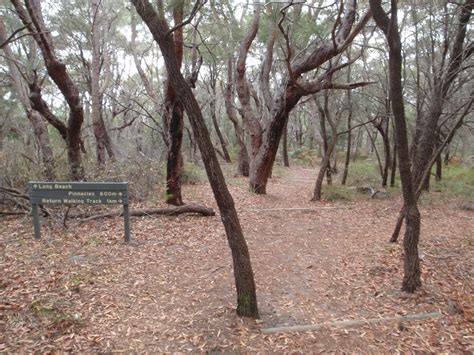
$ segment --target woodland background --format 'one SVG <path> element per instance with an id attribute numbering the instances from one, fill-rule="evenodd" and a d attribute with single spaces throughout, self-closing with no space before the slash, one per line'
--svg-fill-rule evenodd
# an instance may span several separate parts
<path id="1" fill-rule="evenodd" d="M 185 247 L 212 252 L 220 249 L 209 239 L 190 243 L 199 224 L 212 236 L 225 234 L 230 248 L 237 299 L 237 315 L 263 319 L 266 326 L 321 320 L 315 317 L 269 316 L 269 304 L 280 305 L 279 291 L 267 282 L 280 272 L 261 251 L 257 231 L 277 250 L 291 249 L 283 264 L 300 257 L 309 242 L 322 269 L 343 279 L 348 289 L 365 282 L 364 302 L 375 308 L 352 317 L 373 315 L 372 310 L 385 308 L 370 298 L 370 282 L 326 261 L 315 251 L 322 248 L 336 259 L 346 260 L 341 246 L 348 235 L 352 235 L 346 246 L 366 275 L 384 277 L 380 284 L 399 287 L 397 272 L 403 273 L 402 290 L 413 294 L 406 305 L 402 294 L 377 289 L 392 310 L 398 306 L 416 312 L 428 310 L 431 300 L 445 314 L 450 314 L 450 328 L 442 321 L 427 324 L 435 340 L 422 341 L 423 350 L 467 349 L 465 333 L 472 321 L 472 297 L 465 296 L 472 287 L 469 256 L 472 251 L 472 212 L 474 208 L 473 83 L 472 0 L 460 2 L 431 0 L 395 1 L 185 1 L 134 1 L 90 0 L 38 1 L 2 0 L 0 11 L 0 217 L 4 220 L 2 263 L 12 279 L 21 279 L 27 290 L 32 291 L 27 259 L 42 246 L 25 247 L 31 206 L 26 191 L 27 181 L 128 181 L 135 216 L 145 216 L 135 226 L 138 243 L 150 243 L 150 252 L 167 252 L 152 230 L 158 228 L 151 215 L 194 213 L 212 217 L 216 208 L 223 225 L 184 216 L 167 222 L 177 231 L 176 243 L 186 236 Z M 57 338 L 65 350 L 75 346 L 67 336 L 87 333 L 72 311 L 75 306 L 90 322 L 88 303 L 64 306 L 18 293 L 7 275 L 0 286 L 6 300 L 0 310 L 7 312 L 0 324 L 9 335 L 33 327 L 37 338 L 20 337 L 18 343 L 4 341 L 0 350 L 52 348 Z M 34 261 L 35 270 L 54 270 L 51 259 L 73 265 L 69 271 L 54 278 L 70 292 L 99 292 L 90 275 L 69 284 L 76 264 L 91 266 L 97 277 L 99 260 L 110 253 L 102 248 L 114 243 L 94 220 L 104 218 L 101 207 L 59 208 L 47 206 L 43 209 L 49 236 L 61 235 L 70 247 L 78 237 L 67 229 L 71 219 L 92 223 L 79 234 L 93 236 L 94 243 L 81 242 L 82 249 L 95 255 L 77 262 L 78 250 L 65 261 L 56 243 L 45 247 L 50 261 Z M 171 330 L 168 349 L 210 349 L 204 338 L 191 340 L 193 333 L 186 333 L 182 348 L 179 336 Z M 272 338 L 255 337 L 255 324 L 246 324 L 244 333 L 256 341 L 233 350 L 274 349 Z M 77 349 L 113 350 L 125 345 L 104 345 L 105 337 L 85 337 Z M 283 227 L 289 240 L 267 240 L 261 227 L 276 228 L 281 218 L 294 227 Z M 250 255 L 258 261 L 257 284 L 265 284 L 263 311 L 259 314 Z M 318 229 L 317 238 L 335 233 L 333 251 L 320 239 L 299 240 L 306 229 Z M 103 282 L 113 289 L 120 277 L 141 289 L 131 275 L 117 275 L 115 266 Z M 312 349 L 306 339 L 277 339 L 281 350 L 298 347 Z M 436 233 L 444 228 L 428 215 L 450 216 L 442 221 L 451 226 L 446 241 Z M 373 214 L 375 219 L 366 229 L 343 233 Z M 380 243 L 395 242 L 403 230 L 403 244 L 388 253 Z M 317 219 L 320 229 L 298 213 L 316 213 L 327 208 Z M 298 286 L 293 287 L 289 313 L 298 311 Z M 120 265 L 131 266 L 126 252 L 114 247 Z M 447 257 L 450 273 L 437 274 L 433 272 Z M 445 327 L 454 338 L 444 344 L 437 335 Z M 242 339 L 230 328 L 226 330 L 226 341 Z M 201 265 L 207 270 L 220 270 L 220 266 L 208 260 Z M 176 254 L 165 267 L 172 268 L 184 261 Z M 221 327 L 232 321 L 227 314 L 215 322 Z M 449 286 L 432 287 L 451 277 L 456 281 Z M 404 266 L 389 268 L 390 260 L 400 260 Z M 136 251 L 143 260 L 153 257 L 147 251 Z M 430 271 L 422 287 L 423 266 Z M 345 316 L 339 299 L 337 317 Z M 305 258 L 298 267 L 312 269 Z M 219 296 L 226 300 L 230 292 L 219 290 Z M 262 210 L 278 216 L 259 217 Z M 141 337 L 144 349 L 155 350 Z M 365 254 L 371 242 L 377 251 Z M 454 254 L 461 261 L 455 265 L 450 262 Z M 426 260 L 426 255 L 435 255 L 433 264 Z M 116 332 L 130 335 L 130 327 Z M 417 332 L 402 335 L 419 339 Z M 363 233 L 369 239 L 363 243 L 358 239 Z M 427 219 L 437 228 L 426 229 Z M 192 329 L 201 334 L 215 330 Z M 26 309 L 26 319 L 17 309 Z"/>

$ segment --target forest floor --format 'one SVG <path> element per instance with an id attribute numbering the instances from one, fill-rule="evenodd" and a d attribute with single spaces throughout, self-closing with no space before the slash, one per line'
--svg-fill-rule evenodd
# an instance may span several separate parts
<path id="1" fill-rule="evenodd" d="M 284 352 L 391 353 L 395 352 L 470 353 L 474 352 L 474 214 L 451 203 L 425 204 L 421 206 L 422 230 L 420 246 L 423 288 L 411 296 L 399 291 L 403 274 L 402 243 L 390 244 L 388 240 L 401 204 L 399 196 L 380 200 L 362 199 L 356 202 L 310 202 L 316 171 L 293 166 L 271 180 L 266 197 L 250 194 L 245 178 L 228 177 L 228 181 L 249 246 L 256 279 L 260 316 L 258 321 L 238 318 L 235 314 L 236 300 L 230 254 L 220 217 L 176 216 L 156 216 L 131 219 L 133 244 L 125 245 L 123 241 L 123 219 L 117 218 L 96 220 L 83 223 L 69 222 L 69 229 L 62 228 L 61 221 L 43 221 L 42 241 L 34 241 L 30 217 L 4 218 L 0 222 L 0 352 L 43 352 L 58 351 L 91 352 L 252 352 L 257 351 Z M 275 326 L 317 324 L 351 319 L 359 320 L 438 311 L 442 313 L 440 318 L 408 322 L 392 321 L 369 324 L 355 328 L 324 326 L 314 332 L 265 334 L 262 329 Z M 185 200 L 217 209 L 208 184 L 184 186 Z"/>

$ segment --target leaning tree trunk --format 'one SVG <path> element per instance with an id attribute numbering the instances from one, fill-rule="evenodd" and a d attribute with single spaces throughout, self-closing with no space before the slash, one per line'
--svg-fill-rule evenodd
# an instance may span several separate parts
<path id="1" fill-rule="evenodd" d="M 221 214 L 221 218 L 224 225 L 233 260 L 235 282 L 237 293 L 237 315 L 258 318 L 258 311 L 255 285 L 249 252 L 238 218 L 233 199 L 227 188 L 226 183 L 210 138 L 200 107 L 180 70 L 173 41 L 167 33 L 169 30 L 165 19 L 157 14 L 151 4 L 146 0 L 131 0 L 137 11 L 144 21 L 161 49 L 171 84 L 176 94 L 176 98 L 182 103 L 190 121 L 194 135 L 197 141 L 212 189 Z"/>
<path id="2" fill-rule="evenodd" d="M 400 175 L 402 183 L 402 190 L 407 219 L 407 226 L 404 239 L 404 276 L 402 286 L 402 290 L 409 292 L 414 292 L 417 288 L 421 286 L 421 274 L 418 250 L 418 246 L 420 231 L 420 214 L 418 210 L 414 187 L 411 173 L 410 160 L 403 95 L 401 72 L 402 66 L 401 41 L 397 21 L 397 6 L 395 0 L 391 1 L 391 18 L 389 19 L 381 5 L 381 0 L 370 0 L 370 5 L 376 25 L 384 32 L 388 43 L 389 51 L 389 67 L 390 89 L 393 116 L 395 121 L 395 129 Z"/>
<path id="3" fill-rule="evenodd" d="M 382 169 L 382 187 L 386 187 L 387 185 L 389 175 L 389 171 L 391 164 L 391 156 L 389 136 L 389 118 L 388 113 L 382 120 L 382 121 L 375 124 L 376 129 L 378 130 L 381 136 L 383 141 L 384 151 L 384 163 Z"/>
<path id="4" fill-rule="evenodd" d="M 431 167 L 433 163 L 433 153 L 436 142 L 436 132 L 446 98 L 450 89 L 461 70 L 463 62 L 467 57 L 473 53 L 471 45 L 464 48 L 464 42 L 466 38 L 467 28 L 474 6 L 474 0 L 466 0 L 464 4 L 461 4 L 461 10 L 459 14 L 458 23 L 453 46 L 450 55 L 445 71 L 437 70 L 437 78 L 436 83 L 433 88 L 428 115 L 422 122 L 417 122 L 416 135 L 420 137 L 416 140 L 416 145 L 413 154 L 414 158 L 413 165 L 413 178 L 414 184 L 417 190 L 417 199 L 423 188 L 429 187 L 429 180 Z M 408 209 L 404 205 L 400 214 L 390 241 L 392 242 L 396 241 L 403 222 L 403 212 Z"/>
<path id="5" fill-rule="evenodd" d="M 213 87 L 213 92 L 214 98 L 211 100 L 210 105 L 211 117 L 213 124 L 215 130 L 219 140 L 219 142 L 221 146 L 224 158 L 224 159 L 227 163 L 231 163 L 232 162 L 229 154 L 227 149 L 227 145 L 220 129 L 219 125 L 217 121 L 216 112 L 216 108 L 215 101 L 216 97 L 215 84 Z"/>

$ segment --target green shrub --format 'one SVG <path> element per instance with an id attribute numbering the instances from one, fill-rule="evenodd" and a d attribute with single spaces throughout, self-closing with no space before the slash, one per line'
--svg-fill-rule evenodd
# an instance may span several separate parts
<path id="1" fill-rule="evenodd" d="M 354 201 L 356 200 L 367 199 L 366 195 L 359 194 L 353 189 L 335 185 L 325 185 L 322 189 L 322 199 L 329 201 Z"/>
<path id="2" fill-rule="evenodd" d="M 184 165 L 182 176 L 182 183 L 185 184 L 193 185 L 202 183 L 206 178 L 206 174 L 203 168 L 196 164 L 191 162 L 186 162 Z"/>
<path id="3" fill-rule="evenodd" d="M 306 147 L 299 147 L 289 152 L 289 158 L 297 163 L 297 164 L 305 166 L 314 166 L 319 162 L 320 158 L 318 155 L 318 151 L 315 149 L 310 149 Z M 291 165 L 291 160 L 290 163 Z"/>
<path id="4" fill-rule="evenodd" d="M 369 185 L 375 187 L 381 186 L 381 177 L 377 162 L 371 159 L 366 159 L 364 160 L 359 160 L 350 163 L 349 167 L 347 183 L 348 186 L 352 186 Z M 340 171 L 342 174 L 343 168 L 341 167 Z"/>

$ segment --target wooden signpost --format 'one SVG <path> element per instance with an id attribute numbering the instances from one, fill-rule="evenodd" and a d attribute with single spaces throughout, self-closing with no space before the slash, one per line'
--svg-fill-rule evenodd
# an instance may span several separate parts
<path id="1" fill-rule="evenodd" d="M 126 242 L 130 241 L 128 190 L 128 182 L 29 182 L 28 184 L 31 203 L 32 205 L 32 213 L 35 237 L 37 239 L 41 239 L 40 223 L 38 211 L 38 206 L 45 204 L 123 204 L 123 210 L 125 237 Z"/>

